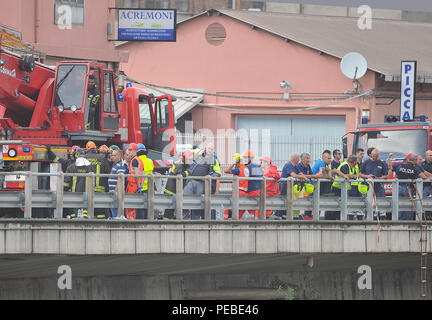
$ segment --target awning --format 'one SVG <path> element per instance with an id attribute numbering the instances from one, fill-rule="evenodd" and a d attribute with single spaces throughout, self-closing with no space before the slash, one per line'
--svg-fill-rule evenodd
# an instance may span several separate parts
<path id="1" fill-rule="evenodd" d="M 174 112 L 175 118 L 175 122 L 188 112 L 193 109 L 193 108 L 204 100 L 204 94 L 192 93 L 170 90 L 163 89 L 164 93 L 170 94 L 174 97 L 176 97 L 176 101 L 173 102 Z M 164 94 L 159 91 L 146 88 L 149 93 L 153 93 L 156 97 Z M 185 89 L 185 90 L 197 92 L 204 92 L 204 89 Z"/>
<path id="2" fill-rule="evenodd" d="M 177 100 L 173 103 L 175 118 L 175 122 L 179 119 L 185 114 L 194 108 L 197 104 L 201 103 L 204 99 L 204 95 L 190 95 L 186 96 L 180 96 L 180 98 L 177 94 Z"/>

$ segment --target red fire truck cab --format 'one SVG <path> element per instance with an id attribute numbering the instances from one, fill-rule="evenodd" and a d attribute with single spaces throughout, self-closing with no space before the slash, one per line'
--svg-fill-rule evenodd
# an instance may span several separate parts
<path id="1" fill-rule="evenodd" d="M 400 163 L 406 161 L 406 157 L 409 153 L 420 155 L 424 158 L 427 150 L 431 149 L 431 131 L 432 127 L 430 122 L 426 121 L 413 121 L 411 122 L 399 122 L 377 123 L 363 124 L 358 126 L 356 131 L 348 133 L 343 137 L 343 149 L 344 157 L 348 157 L 348 136 L 353 134 L 352 141 L 352 155 L 360 148 L 364 149 L 366 153 L 368 148 L 373 147 L 379 149 L 379 158 L 385 162 L 391 152 L 394 155 L 391 157 L 392 163 Z M 386 194 L 391 194 L 391 184 L 386 184 Z"/>

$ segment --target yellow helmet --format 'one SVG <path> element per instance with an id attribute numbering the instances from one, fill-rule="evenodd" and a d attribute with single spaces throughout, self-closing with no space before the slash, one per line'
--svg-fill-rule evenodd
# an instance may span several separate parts
<path id="1" fill-rule="evenodd" d="M 296 183 L 295 185 L 294 183 L 293 190 L 293 194 L 297 194 L 300 193 L 304 186 L 303 184 Z"/>
<path id="2" fill-rule="evenodd" d="M 314 191 L 314 185 L 310 183 L 306 183 L 305 187 L 306 189 L 306 193 L 308 194 L 312 194 Z"/>
<path id="3" fill-rule="evenodd" d="M 240 158 L 241 160 L 241 154 L 240 153 L 236 153 L 235 155 L 234 153 L 233 160 L 233 161 L 237 162 Z"/>

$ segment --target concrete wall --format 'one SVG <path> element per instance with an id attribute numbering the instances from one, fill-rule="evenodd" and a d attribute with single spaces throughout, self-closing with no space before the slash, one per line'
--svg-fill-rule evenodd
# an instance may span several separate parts
<path id="1" fill-rule="evenodd" d="M 418 223 L 382 222 L 379 233 L 375 222 L 358 223 L 336 222 L 282 222 L 258 221 L 233 223 L 215 222 L 196 222 L 186 223 L 173 221 L 172 223 L 148 222 L 134 224 L 124 223 L 114 223 L 98 221 L 86 222 L 51 221 L 53 222 L 11 223 L 0 222 L 0 254 L 49 254 L 72 255 L 110 255 L 176 253 L 195 254 L 252 254 L 307 253 L 362 253 L 399 252 L 404 253 L 419 252 L 420 231 Z M 430 240 L 426 249 L 431 252 L 432 245 Z"/>
<path id="2" fill-rule="evenodd" d="M 379 234 L 376 222 L 276 222 L 196 222 L 192 223 L 176 222 L 65 221 L 1 220 L 0 225 L 0 299 L 235 299 L 270 299 L 287 291 L 277 289 L 293 288 L 298 299 L 418 299 L 420 292 L 420 256 L 418 223 L 381 222 Z M 369 265 L 372 271 L 372 290 L 359 290 L 357 284 L 360 275 L 357 270 L 360 265 Z M 57 283 L 59 277 L 58 268 L 63 265 L 71 266 L 72 290 L 58 290 Z M 432 252 L 430 240 L 427 252 Z M 429 285 L 428 297 L 432 296 Z M 432 277 L 428 271 L 428 280 Z"/>
<path id="3" fill-rule="evenodd" d="M 402 270 L 380 271 L 372 273 L 372 289 L 358 290 L 357 283 L 360 276 L 356 271 L 333 272 L 315 272 L 306 269 L 302 271 L 279 273 L 269 273 L 215 274 L 137 276 L 99 277 L 89 277 L 73 278 L 72 285 L 72 290 L 59 290 L 57 286 L 57 278 L 6 280 L 0 281 L 0 300 L 19 300 L 23 299 L 38 300 L 117 300 L 128 299 L 159 300 L 242 299 L 283 299 L 288 297 L 287 288 L 294 288 L 294 298 L 308 300 L 418 300 L 420 295 L 419 282 L 419 273 L 415 270 Z M 428 300 L 431 296 L 432 291 L 428 290 Z"/>

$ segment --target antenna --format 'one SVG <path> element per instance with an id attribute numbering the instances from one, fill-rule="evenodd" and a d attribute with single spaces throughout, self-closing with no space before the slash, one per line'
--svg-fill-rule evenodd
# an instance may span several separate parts
<path id="1" fill-rule="evenodd" d="M 364 76 L 368 68 L 366 59 L 360 54 L 356 52 L 352 52 L 345 55 L 342 59 L 340 64 L 341 70 L 344 75 L 349 78 L 355 82 L 356 81 Z"/>

